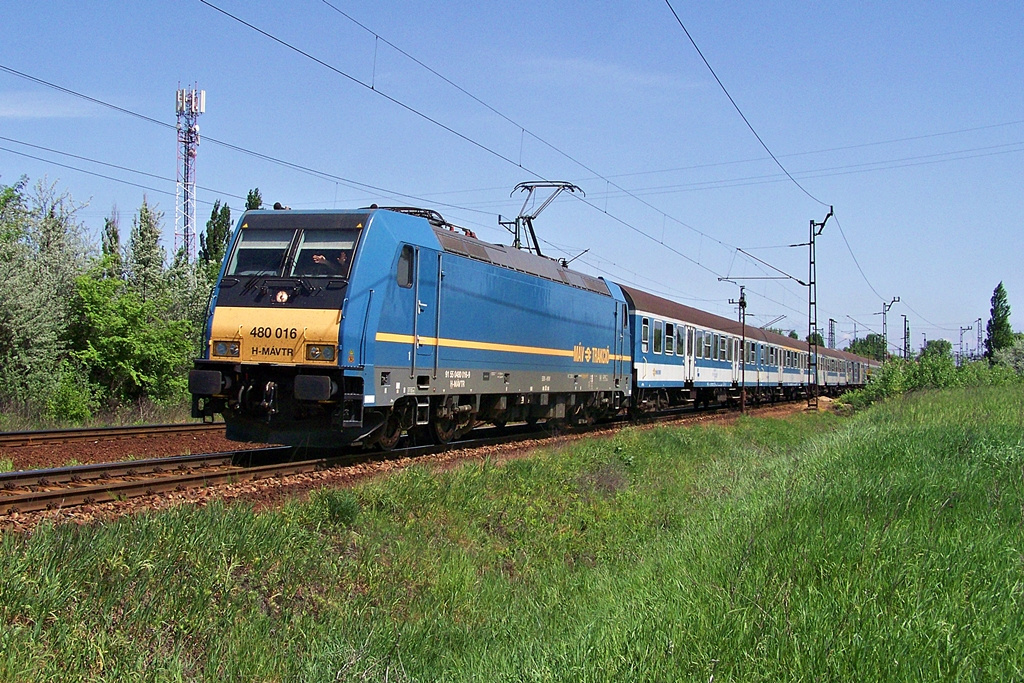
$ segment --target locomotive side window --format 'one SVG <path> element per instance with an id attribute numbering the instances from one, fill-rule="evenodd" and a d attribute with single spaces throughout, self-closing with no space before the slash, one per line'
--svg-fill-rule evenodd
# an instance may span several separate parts
<path id="1" fill-rule="evenodd" d="M 645 317 L 642 319 L 641 336 L 641 348 L 642 352 L 648 352 L 649 348 L 649 319 Z"/>
<path id="2" fill-rule="evenodd" d="M 662 353 L 664 333 L 664 323 L 661 320 L 655 321 L 654 332 L 654 343 L 653 352 L 658 354 Z"/>
<path id="3" fill-rule="evenodd" d="M 409 245 L 405 245 L 402 249 L 399 259 L 397 277 L 397 282 L 400 287 L 406 288 L 410 288 L 413 282 L 414 262 L 414 252 L 413 247 Z"/>
<path id="4" fill-rule="evenodd" d="M 665 328 L 665 353 L 668 355 L 674 355 L 675 351 L 675 326 L 671 323 L 666 323 Z"/>
<path id="5" fill-rule="evenodd" d="M 255 275 L 280 275 L 287 251 L 294 235 L 294 230 L 265 229 L 249 229 L 241 231 L 241 235 L 233 255 L 226 274 L 238 276 Z"/>

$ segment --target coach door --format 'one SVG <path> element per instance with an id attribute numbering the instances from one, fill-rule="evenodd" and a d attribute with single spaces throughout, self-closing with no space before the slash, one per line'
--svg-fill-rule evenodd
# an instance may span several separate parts
<path id="1" fill-rule="evenodd" d="M 695 329 L 691 326 L 686 325 L 685 328 L 685 346 L 684 369 L 684 382 L 691 383 L 694 381 L 695 369 Z"/>
<path id="2" fill-rule="evenodd" d="M 441 295 L 440 282 L 442 274 L 442 254 L 437 252 L 436 261 L 430 257 L 431 252 L 415 248 L 414 253 L 413 276 L 414 301 L 411 359 L 411 377 L 416 379 L 419 388 L 429 388 L 431 378 L 436 378 L 439 358 L 438 332 L 441 314 Z"/>

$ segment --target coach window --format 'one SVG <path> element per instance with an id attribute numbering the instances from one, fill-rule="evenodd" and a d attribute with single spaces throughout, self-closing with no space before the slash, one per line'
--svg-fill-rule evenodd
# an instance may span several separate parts
<path id="1" fill-rule="evenodd" d="M 645 317 L 642 319 L 641 342 L 641 350 L 646 353 L 649 349 L 649 319 Z"/>
<path id="2" fill-rule="evenodd" d="M 695 355 L 695 343 L 694 339 L 695 335 L 695 331 L 693 327 L 687 326 L 687 354 L 691 356 Z"/>
<path id="3" fill-rule="evenodd" d="M 665 323 L 665 351 L 666 355 L 674 355 L 675 351 L 675 326 L 671 323 Z"/>
<path id="4" fill-rule="evenodd" d="M 694 356 L 697 358 L 702 358 L 704 345 L 703 346 L 704 332 L 701 330 L 696 330 L 695 335 L 695 344 L 692 348 L 694 349 Z"/>
<path id="5" fill-rule="evenodd" d="M 708 359 L 714 358 L 713 349 L 717 347 L 716 335 L 709 331 L 706 331 L 704 339 L 704 357 Z"/>
<path id="6" fill-rule="evenodd" d="M 663 349 L 664 327 L 664 322 L 657 320 L 654 327 L 654 342 L 653 353 L 661 354 Z"/>
<path id="7" fill-rule="evenodd" d="M 686 356 L 686 335 L 684 326 L 680 325 L 676 325 L 676 353 L 681 356 Z"/>
<path id="8" fill-rule="evenodd" d="M 414 252 L 413 247 L 409 245 L 405 245 L 402 249 L 399 259 L 397 277 L 397 282 L 400 287 L 408 288 L 412 287 L 414 267 Z"/>
<path id="9" fill-rule="evenodd" d="M 719 360 L 725 361 L 727 358 L 728 338 L 723 335 L 719 340 Z"/>
<path id="10" fill-rule="evenodd" d="M 728 361 L 732 362 L 734 358 L 734 348 L 738 344 L 738 340 L 734 339 L 730 339 L 731 343 L 728 346 Z"/>

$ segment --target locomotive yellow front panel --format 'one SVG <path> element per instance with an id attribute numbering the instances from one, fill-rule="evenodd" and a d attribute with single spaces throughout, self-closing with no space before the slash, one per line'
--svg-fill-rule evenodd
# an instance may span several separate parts
<path id="1" fill-rule="evenodd" d="M 321 365 L 336 365 L 341 311 L 334 309 L 300 309 L 237 307 L 216 307 L 213 317 L 209 352 L 211 360 L 231 360 L 239 362 L 269 363 L 294 365 L 311 363 Z"/>

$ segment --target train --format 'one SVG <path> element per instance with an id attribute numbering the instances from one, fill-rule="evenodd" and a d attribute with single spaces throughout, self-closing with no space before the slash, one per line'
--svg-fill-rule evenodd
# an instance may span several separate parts
<path id="1" fill-rule="evenodd" d="M 404 435 L 445 444 L 482 424 L 549 421 L 578 426 L 628 412 L 636 415 L 672 407 L 738 401 L 742 391 L 751 403 L 806 396 L 814 384 L 807 368 L 817 366 L 817 391 L 830 394 L 864 384 L 878 362 L 833 349 L 820 349 L 813 364 L 809 344 L 686 306 L 636 288 L 573 270 L 564 262 L 524 250 L 484 241 L 429 209 L 375 206 L 354 210 L 254 210 L 243 213 L 234 231 L 210 301 L 201 354 L 188 374 L 192 416 L 208 420 L 222 414 L 228 439 L 321 448 L 357 445 L 391 450 Z"/>

